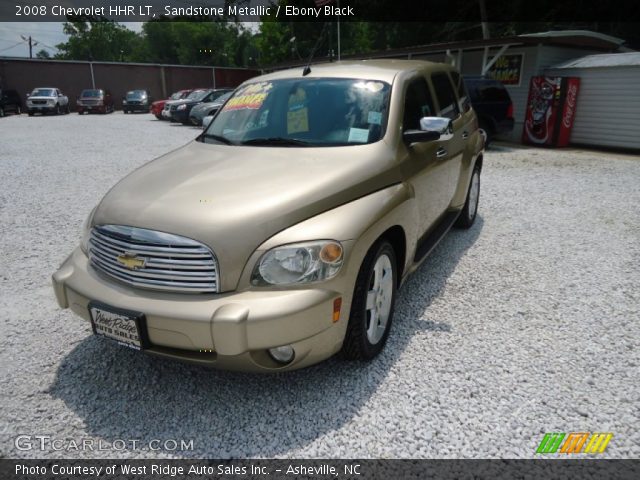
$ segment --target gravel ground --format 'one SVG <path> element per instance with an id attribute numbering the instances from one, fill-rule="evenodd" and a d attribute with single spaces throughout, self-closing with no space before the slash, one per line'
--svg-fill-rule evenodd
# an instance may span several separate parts
<path id="1" fill-rule="evenodd" d="M 156 156 L 187 142 L 197 134 L 196 129 L 156 121 L 150 115 L 106 116 L 12 117 L 0 119 L 0 222 L 2 257 L 0 304 L 2 331 L 0 354 L 0 456 L 24 458 L 139 457 L 416 457 L 531 457 L 545 432 L 560 431 L 614 432 L 606 457 L 640 457 L 639 411 L 640 407 L 640 187 L 640 157 L 627 155 L 574 150 L 540 150 L 498 145 L 486 154 L 479 217 L 471 231 L 452 231 L 400 292 L 393 331 L 383 355 L 368 365 L 332 360 L 305 370 L 281 375 L 263 376 L 221 372 L 150 358 L 92 337 L 89 325 L 56 306 L 49 277 L 79 241 L 82 222 L 103 194 L 123 175 Z M 17 450 L 13 441 L 19 434 L 48 436 L 64 440 L 63 450 Z M 87 438 L 113 449 L 76 451 L 68 446 Z M 193 441 L 193 449 L 180 450 L 180 441 Z"/>

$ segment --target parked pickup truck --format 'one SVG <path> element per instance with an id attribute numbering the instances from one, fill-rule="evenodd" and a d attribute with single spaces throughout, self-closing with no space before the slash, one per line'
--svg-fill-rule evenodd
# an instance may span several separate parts
<path id="1" fill-rule="evenodd" d="M 36 113 L 54 113 L 58 114 L 65 113 L 69 113 L 69 98 L 61 92 L 58 88 L 48 87 L 44 88 L 36 88 L 29 94 L 26 102 L 27 104 L 28 115 L 32 116 Z"/>

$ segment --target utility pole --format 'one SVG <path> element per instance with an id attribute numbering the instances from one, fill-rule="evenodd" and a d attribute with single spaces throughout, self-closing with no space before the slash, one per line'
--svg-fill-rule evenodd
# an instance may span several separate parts
<path id="1" fill-rule="evenodd" d="M 487 19 L 487 14 L 485 0 L 479 0 L 480 13 L 481 19 L 481 23 L 483 38 L 485 40 L 490 38 L 489 25 Z"/>
<path id="2" fill-rule="evenodd" d="M 24 41 L 28 41 L 29 49 L 29 58 L 32 59 L 33 57 L 32 51 L 34 46 L 38 45 L 38 42 L 31 39 L 33 38 L 30 35 L 27 39 L 25 36 L 21 35 L 21 37 Z"/>

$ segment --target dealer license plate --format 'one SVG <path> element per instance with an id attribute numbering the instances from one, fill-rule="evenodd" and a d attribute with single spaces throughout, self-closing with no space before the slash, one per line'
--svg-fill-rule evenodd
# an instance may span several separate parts
<path id="1" fill-rule="evenodd" d="M 93 330 L 96 335 L 103 336 L 113 340 L 122 345 L 133 349 L 140 350 L 144 347 L 142 328 L 143 330 L 144 315 L 141 313 L 119 309 L 94 302 L 90 302 L 89 309 Z"/>

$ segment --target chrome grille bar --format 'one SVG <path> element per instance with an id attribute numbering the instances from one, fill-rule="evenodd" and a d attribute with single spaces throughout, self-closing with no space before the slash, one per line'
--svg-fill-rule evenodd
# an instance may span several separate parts
<path id="1" fill-rule="evenodd" d="M 208 247 L 194 240 L 182 236 L 133 227 L 114 225 L 101 225 L 92 229 L 89 241 L 89 257 L 92 265 L 95 269 L 120 281 L 136 287 L 184 293 L 218 293 L 219 278 L 218 264 L 214 254 Z M 129 265 L 127 261 L 132 261 L 135 265 Z"/>

